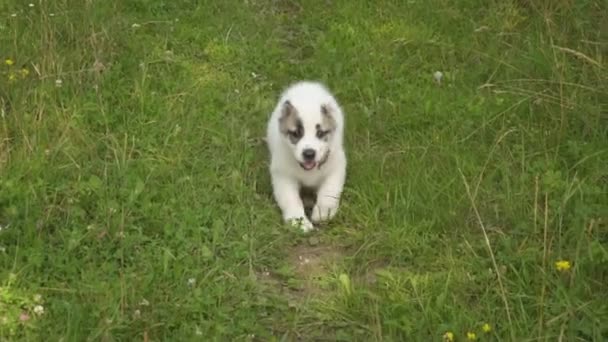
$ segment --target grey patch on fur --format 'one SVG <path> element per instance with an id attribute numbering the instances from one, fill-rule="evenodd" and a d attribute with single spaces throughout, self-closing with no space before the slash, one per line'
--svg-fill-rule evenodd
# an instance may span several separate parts
<path id="1" fill-rule="evenodd" d="M 327 130 L 323 129 L 321 125 L 317 123 L 316 128 L 316 134 L 317 138 L 318 138 L 324 141 L 324 142 L 328 142 L 329 141 L 329 137 L 332 132 L 332 130 Z"/>
<path id="2" fill-rule="evenodd" d="M 336 128 L 337 123 L 333 115 L 333 110 L 331 106 L 327 104 L 321 105 L 322 121 L 321 125 L 317 125 L 317 136 L 324 141 L 327 142 L 329 139 L 330 134 L 334 132 Z M 319 137 L 320 134 L 323 134 L 323 136 Z"/>
<path id="3" fill-rule="evenodd" d="M 283 135 L 287 136 L 291 143 L 296 144 L 303 137 L 304 133 L 304 128 L 299 116 L 297 109 L 293 106 L 288 99 L 282 106 L 281 115 L 279 119 L 279 127 L 280 131 Z"/>
<path id="4" fill-rule="evenodd" d="M 324 165 L 327 161 L 329 157 L 330 151 L 329 149 L 326 154 L 324 156 L 319 162 L 317 167 L 320 171 L 322 165 Z"/>

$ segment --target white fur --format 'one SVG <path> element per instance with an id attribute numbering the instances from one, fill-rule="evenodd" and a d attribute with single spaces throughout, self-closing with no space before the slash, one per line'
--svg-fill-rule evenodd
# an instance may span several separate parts
<path id="1" fill-rule="evenodd" d="M 281 96 L 270 118 L 267 129 L 267 140 L 271 156 L 270 168 L 274 197 L 282 212 L 284 221 L 300 226 L 305 232 L 314 229 L 312 222 L 316 223 L 331 219 L 337 212 L 346 175 L 346 167 L 347 163 L 343 145 L 343 137 L 344 119 L 342 110 L 335 99 L 327 89 L 320 83 L 304 81 L 292 85 Z M 280 132 L 279 118 L 281 117 L 282 107 L 287 100 L 295 107 L 304 127 L 304 134 L 297 144 L 292 144 L 286 136 Z M 323 105 L 330 106 L 331 114 L 336 122 L 336 128 L 327 142 L 316 137 L 316 125 L 322 121 L 322 114 L 321 109 Z M 313 188 L 317 195 L 317 200 L 312 212 L 310 221 L 306 216 L 300 193 L 301 186 Z M 298 164 L 302 161 L 302 151 L 306 148 L 311 148 L 315 150 L 317 164 L 329 152 L 326 163 L 307 171 Z"/>

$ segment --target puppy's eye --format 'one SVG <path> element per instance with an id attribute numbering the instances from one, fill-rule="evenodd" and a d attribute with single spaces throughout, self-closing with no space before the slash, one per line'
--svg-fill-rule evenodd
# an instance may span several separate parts
<path id="1" fill-rule="evenodd" d="M 321 139 L 328 135 L 331 132 L 328 130 L 324 131 L 318 130 L 316 134 L 317 138 Z"/>
<path id="2" fill-rule="evenodd" d="M 290 137 L 294 138 L 295 139 L 300 137 L 298 136 L 300 136 L 298 131 L 296 131 L 288 130 L 287 133 Z"/>

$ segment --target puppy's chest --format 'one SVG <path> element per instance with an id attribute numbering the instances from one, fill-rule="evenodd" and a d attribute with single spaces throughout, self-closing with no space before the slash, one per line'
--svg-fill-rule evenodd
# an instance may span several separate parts
<path id="1" fill-rule="evenodd" d="M 326 172 L 318 170 L 314 171 L 309 171 L 299 172 L 298 176 L 298 180 L 301 186 L 307 188 L 315 189 L 319 187 L 321 183 L 325 180 L 326 176 Z"/>

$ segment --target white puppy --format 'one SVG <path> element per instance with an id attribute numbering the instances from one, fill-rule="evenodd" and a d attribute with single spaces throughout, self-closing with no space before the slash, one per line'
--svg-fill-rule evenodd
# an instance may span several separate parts
<path id="1" fill-rule="evenodd" d="M 304 81 L 290 86 L 282 95 L 270 118 L 267 129 L 267 140 L 271 156 L 270 168 L 274 197 L 282 212 L 285 221 L 301 227 L 305 232 L 314 228 L 311 220 L 316 223 L 332 218 L 337 212 L 346 175 L 346 158 L 343 146 L 343 137 L 344 119 L 342 111 L 332 94 L 320 83 Z M 316 203 L 312 210 L 310 221 L 306 216 L 300 192 L 301 188 L 312 189 L 316 194 Z"/>

